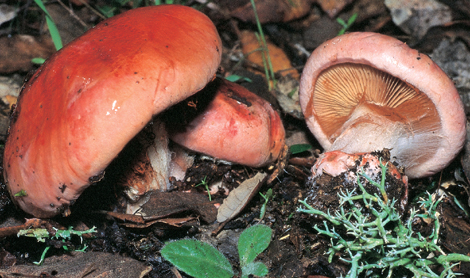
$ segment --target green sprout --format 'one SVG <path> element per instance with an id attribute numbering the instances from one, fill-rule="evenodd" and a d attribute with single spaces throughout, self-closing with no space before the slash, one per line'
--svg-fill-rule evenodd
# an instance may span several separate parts
<path id="1" fill-rule="evenodd" d="M 258 40 L 258 43 L 262 46 L 260 50 L 264 52 L 262 56 L 262 59 L 268 86 L 271 91 L 276 84 L 275 75 L 272 64 L 270 54 L 269 56 L 269 51 L 264 33 L 258 16 L 257 9 L 255 4 L 255 0 L 250 0 L 253 10 L 258 31 L 259 32 L 255 34 Z M 269 81 L 271 80 L 272 82 Z"/>
<path id="2" fill-rule="evenodd" d="M 309 150 L 313 148 L 312 147 L 310 144 L 297 144 L 290 146 L 289 150 L 292 155 L 304 152 Z"/>
<path id="3" fill-rule="evenodd" d="M 323 229 L 315 225 L 314 229 L 320 233 L 331 238 L 331 246 L 328 251 L 330 264 L 336 254 L 341 254 L 340 259 L 349 263 L 351 267 L 346 277 L 356 277 L 363 272 L 367 277 L 373 274 L 374 269 L 381 269 L 382 273 L 388 269 L 388 277 L 392 277 L 393 270 L 399 267 L 405 268 L 412 272 L 415 277 L 454 277 L 458 275 L 451 270 L 459 262 L 470 262 L 470 257 L 462 254 L 445 254 L 438 244 L 440 226 L 437 209 L 440 199 L 436 201 L 434 196 L 428 193 L 426 198 L 422 198 L 419 203 L 421 214 L 416 210 L 411 210 L 409 218 L 405 222 L 401 220 L 399 213 L 395 207 L 396 200 L 388 200 L 384 191 L 386 166 L 381 163 L 382 172 L 381 183 L 375 182 L 361 170 L 357 178 L 357 183 L 361 193 L 354 196 L 354 191 L 338 194 L 340 201 L 340 208 L 334 214 L 328 213 L 315 209 L 304 201 L 299 201 L 306 208 L 298 208 L 299 212 L 323 216 L 325 220 Z M 415 233 L 411 227 L 416 218 L 429 219 L 434 222 L 432 233 L 428 236 L 424 236 L 420 233 Z M 379 188 L 381 194 L 370 195 L 365 189 L 360 180 L 360 176 Z M 442 265 L 442 271 L 439 275 L 430 268 L 434 265 Z M 337 232 L 344 229 L 346 234 Z M 363 210 L 370 213 L 363 214 Z"/>
<path id="4" fill-rule="evenodd" d="M 23 189 L 22 189 L 13 195 L 15 196 L 13 197 L 24 197 L 28 196 L 27 192 Z"/>
<path id="5" fill-rule="evenodd" d="M 63 46 L 62 40 L 56 25 L 55 24 L 51 16 L 45 7 L 42 1 L 40 0 L 34 0 L 34 1 L 46 15 L 46 22 L 54 44 L 56 50 L 60 50 Z"/>
<path id="6" fill-rule="evenodd" d="M 161 250 L 161 255 L 179 269 L 192 277 L 201 278 L 211 277 L 226 278 L 234 277 L 234 272 L 230 263 L 226 257 L 210 244 L 196 240 L 190 239 L 184 239 L 167 243 Z M 248 278 L 251 274 L 260 277 L 268 275 L 268 268 L 261 262 L 255 262 L 256 257 L 264 251 L 268 247 L 271 240 L 272 231 L 267 225 L 255 225 L 242 232 L 238 241 L 238 247 L 241 275 L 242 278 Z"/>
<path id="7" fill-rule="evenodd" d="M 357 18 L 358 14 L 356 13 L 354 13 L 348 20 L 346 23 L 343 19 L 339 18 L 336 19 L 336 20 L 342 27 L 342 29 L 338 32 L 338 36 L 344 34 L 351 26 L 355 21 Z"/>
<path id="8" fill-rule="evenodd" d="M 208 182 L 206 181 L 207 177 L 206 175 L 201 181 L 199 184 L 195 185 L 195 187 L 197 187 L 201 185 L 203 185 L 205 188 L 208 194 L 209 201 L 211 201 L 211 195 Z"/>
<path id="9" fill-rule="evenodd" d="M 272 198 L 273 194 L 273 192 L 271 188 L 266 192 L 266 194 L 265 195 L 260 192 L 260 196 L 265 200 L 261 207 L 260 212 L 260 220 L 262 220 L 263 219 L 265 215 L 266 209 L 267 204 L 270 198 Z"/>
<path id="10" fill-rule="evenodd" d="M 225 78 L 225 79 L 231 82 L 236 82 L 240 81 L 243 82 L 247 82 L 251 83 L 253 82 L 250 78 L 234 74 L 232 74 L 226 77 Z"/>

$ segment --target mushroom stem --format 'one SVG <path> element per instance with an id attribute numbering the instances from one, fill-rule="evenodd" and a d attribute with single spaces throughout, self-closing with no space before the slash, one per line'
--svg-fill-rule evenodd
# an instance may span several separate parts
<path id="1" fill-rule="evenodd" d="M 388 113 L 378 113 L 373 110 L 378 108 L 365 104 L 356 107 L 350 117 L 337 132 L 338 136 L 331 146 L 327 151 L 332 151 L 339 150 L 348 153 L 359 153 L 370 152 L 386 148 L 391 150 L 392 156 L 400 157 L 399 161 L 405 159 L 409 168 L 415 166 L 419 163 L 418 159 L 432 156 L 433 147 L 439 139 L 435 132 L 421 132 L 418 130 L 413 130 L 412 124 L 405 119 L 396 120 L 392 112 Z"/>
<path id="2" fill-rule="evenodd" d="M 349 119 L 346 121 L 338 132 L 338 136 L 329 149 L 329 151 L 338 150 L 349 153 L 368 152 L 381 149 L 385 147 L 391 148 L 398 139 L 400 135 L 406 133 L 406 126 L 405 124 L 390 120 L 387 116 L 376 114 L 366 105 L 361 105 L 355 108 Z M 382 136 L 377 136 L 379 134 Z"/>

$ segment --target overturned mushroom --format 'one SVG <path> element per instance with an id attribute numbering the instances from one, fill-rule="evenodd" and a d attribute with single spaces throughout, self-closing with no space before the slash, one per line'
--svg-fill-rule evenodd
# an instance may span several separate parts
<path id="1" fill-rule="evenodd" d="M 392 158 L 405 168 L 406 173 L 411 179 L 433 174 L 443 169 L 458 153 L 463 145 L 465 137 L 465 116 L 462 103 L 454 84 L 446 75 L 429 57 L 410 48 L 404 43 L 394 38 L 379 34 L 366 32 L 364 33 L 352 33 L 337 37 L 320 45 L 312 54 L 303 71 L 300 88 L 300 102 L 309 128 L 326 151 L 341 151 L 347 154 L 370 152 L 386 148 L 390 150 Z"/>
<path id="2" fill-rule="evenodd" d="M 217 79 L 212 82 L 201 92 L 202 96 L 213 96 L 205 106 L 199 110 L 196 103 L 195 111 L 200 113 L 183 126 L 176 123 L 168 125 L 171 140 L 189 149 L 209 155 L 219 159 L 254 167 L 261 167 L 273 162 L 277 159 L 285 143 L 285 133 L 283 125 L 279 116 L 269 103 L 240 85 L 223 79 Z M 175 112 L 169 111 L 172 117 L 165 117 L 172 119 Z"/>
<path id="3" fill-rule="evenodd" d="M 168 138 L 191 151 L 205 154 L 220 160 L 255 167 L 265 166 L 277 160 L 285 143 L 285 133 L 283 125 L 279 116 L 269 103 L 240 85 L 217 77 L 212 81 L 201 91 L 184 101 L 172 107 L 163 113 L 149 127 L 150 136 L 146 136 L 141 133 L 137 139 L 143 141 L 144 151 L 133 167 L 125 170 L 131 173 L 125 177 L 126 192 L 131 202 L 139 202 L 128 206 L 128 212 L 132 212 L 146 200 L 140 200 L 147 192 L 155 190 L 164 191 L 167 187 L 169 177 L 173 176 L 178 180 L 182 180 L 186 167 L 182 173 L 181 164 L 188 165 L 187 160 L 191 159 L 181 149 L 175 146 L 170 150 L 168 146 Z M 175 159 L 183 160 L 179 164 Z"/>
<path id="4" fill-rule="evenodd" d="M 69 205 L 74 202 L 85 188 L 101 177 L 105 168 L 134 136 L 158 113 L 200 90 L 213 78 L 221 59 L 221 42 L 214 25 L 205 15 L 191 8 L 177 5 L 167 5 L 134 9 L 102 22 L 52 56 L 32 77 L 24 86 L 12 118 L 9 137 L 5 146 L 4 163 L 4 176 L 13 199 L 23 210 L 37 217 L 51 217 L 62 212 L 67 213 Z"/>

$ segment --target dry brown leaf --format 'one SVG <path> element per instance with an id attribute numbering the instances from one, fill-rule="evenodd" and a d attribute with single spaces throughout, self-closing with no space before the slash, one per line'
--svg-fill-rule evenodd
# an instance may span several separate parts
<path id="1" fill-rule="evenodd" d="M 54 46 L 49 36 L 34 37 L 27 35 L 15 35 L 11 37 L 5 36 L 0 38 L 0 73 L 11 73 L 17 71 L 28 71 L 34 68 L 31 59 L 40 57 L 43 58 L 47 58 L 55 52 Z"/>
<path id="2" fill-rule="evenodd" d="M 240 38 L 242 47 L 242 51 L 248 61 L 257 65 L 257 68 L 264 69 L 263 60 L 263 54 L 265 58 L 266 57 L 263 51 L 260 50 L 261 46 L 257 38 L 255 33 L 247 30 L 241 32 Z M 283 50 L 277 46 L 267 41 L 267 46 L 269 51 L 269 55 L 271 59 L 272 66 L 275 73 L 278 73 L 283 76 L 291 75 L 291 77 L 297 80 L 299 79 L 299 74 L 297 70 L 293 67 L 289 59 Z"/>
<path id="3" fill-rule="evenodd" d="M 212 223 L 216 218 L 217 210 L 211 201 L 209 201 L 207 196 L 199 193 L 172 191 L 174 192 L 152 192 L 151 196 L 147 203 L 143 205 L 141 210 L 144 220 L 148 221 L 158 219 L 169 216 L 173 214 L 184 212 L 189 212 L 196 213 L 200 216 L 202 220 L 208 223 Z"/>
<path id="4" fill-rule="evenodd" d="M 222 205 L 218 208 L 217 221 L 220 223 L 231 219 L 237 215 L 246 205 L 250 201 L 253 196 L 258 190 L 259 187 L 265 180 L 268 174 L 259 172 L 252 178 L 246 180 L 230 193 L 228 197 L 223 201 Z"/>
<path id="5" fill-rule="evenodd" d="M 190 227 L 196 225 L 198 218 L 194 217 L 186 217 L 182 218 L 165 218 L 160 220 L 156 220 L 148 221 L 143 224 L 126 222 L 121 224 L 123 226 L 130 228 L 141 228 L 139 229 L 147 228 L 157 223 L 163 224 L 168 226 L 172 226 L 178 228 L 184 227 L 185 226 Z"/>
<path id="6" fill-rule="evenodd" d="M 260 23 L 275 22 L 286 22 L 303 17 L 310 12 L 311 0 L 257 0 L 255 3 Z M 250 1 L 234 1 L 227 4 L 232 16 L 246 22 L 256 23 L 253 8 Z"/>
<path id="7" fill-rule="evenodd" d="M 317 0 L 316 2 L 321 6 L 323 11 L 327 13 L 330 18 L 335 18 L 343 9 L 346 5 L 350 4 L 354 0 Z"/>
<path id="8" fill-rule="evenodd" d="M 4 98 L 4 100 L 8 105 L 11 110 L 13 108 L 11 107 L 17 103 L 17 97 L 10 95 L 6 95 Z"/>

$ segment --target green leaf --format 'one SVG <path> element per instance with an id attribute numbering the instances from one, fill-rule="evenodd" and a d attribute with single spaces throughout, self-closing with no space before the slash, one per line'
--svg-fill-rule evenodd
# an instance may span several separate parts
<path id="1" fill-rule="evenodd" d="M 301 153 L 308 150 L 312 148 L 312 146 L 308 144 L 296 144 L 291 146 L 290 149 L 291 154 L 296 154 Z"/>
<path id="2" fill-rule="evenodd" d="M 206 243 L 195 240 L 187 239 L 175 241 L 166 244 L 161 251 L 161 255 L 179 269 L 192 276 L 197 278 L 214 277 L 228 278 L 234 275 L 230 262 L 214 247 Z"/>
<path id="3" fill-rule="evenodd" d="M 358 14 L 356 13 L 352 15 L 349 19 L 347 23 L 347 25 L 348 27 L 352 25 L 355 21 L 357 18 Z"/>
<path id="4" fill-rule="evenodd" d="M 224 78 L 227 80 L 231 82 L 236 82 L 241 80 L 244 81 L 251 83 L 253 81 L 250 78 L 234 74 L 232 74 Z"/>
<path id="5" fill-rule="evenodd" d="M 263 263 L 259 262 L 252 262 L 250 263 L 249 263 L 243 267 L 242 268 L 242 278 L 249 277 L 249 275 L 253 275 L 258 276 L 260 277 L 265 276 L 269 273 L 268 268 Z"/>
<path id="6" fill-rule="evenodd" d="M 27 192 L 23 189 L 20 190 L 20 191 L 15 194 L 14 193 L 14 197 L 23 197 L 28 196 Z"/>
<path id="7" fill-rule="evenodd" d="M 272 230 L 268 226 L 264 225 L 255 225 L 245 230 L 240 236 L 238 243 L 238 249 L 240 260 L 240 264 L 242 268 L 255 260 L 255 258 L 267 248 L 271 240 Z"/>
<path id="8" fill-rule="evenodd" d="M 45 7 L 42 1 L 40 0 L 34 0 L 34 1 L 41 9 L 46 15 L 46 22 L 54 44 L 56 49 L 56 50 L 60 50 L 63 46 L 62 40 L 58 30 L 51 16 Z"/>
<path id="9" fill-rule="evenodd" d="M 336 20 L 338 23 L 344 27 L 348 26 L 347 25 L 345 21 L 341 18 L 337 18 Z"/>
<path id="10" fill-rule="evenodd" d="M 109 18 L 115 15 L 114 13 L 115 9 L 115 7 L 104 5 L 106 6 L 98 7 L 98 9 L 105 17 Z"/>

